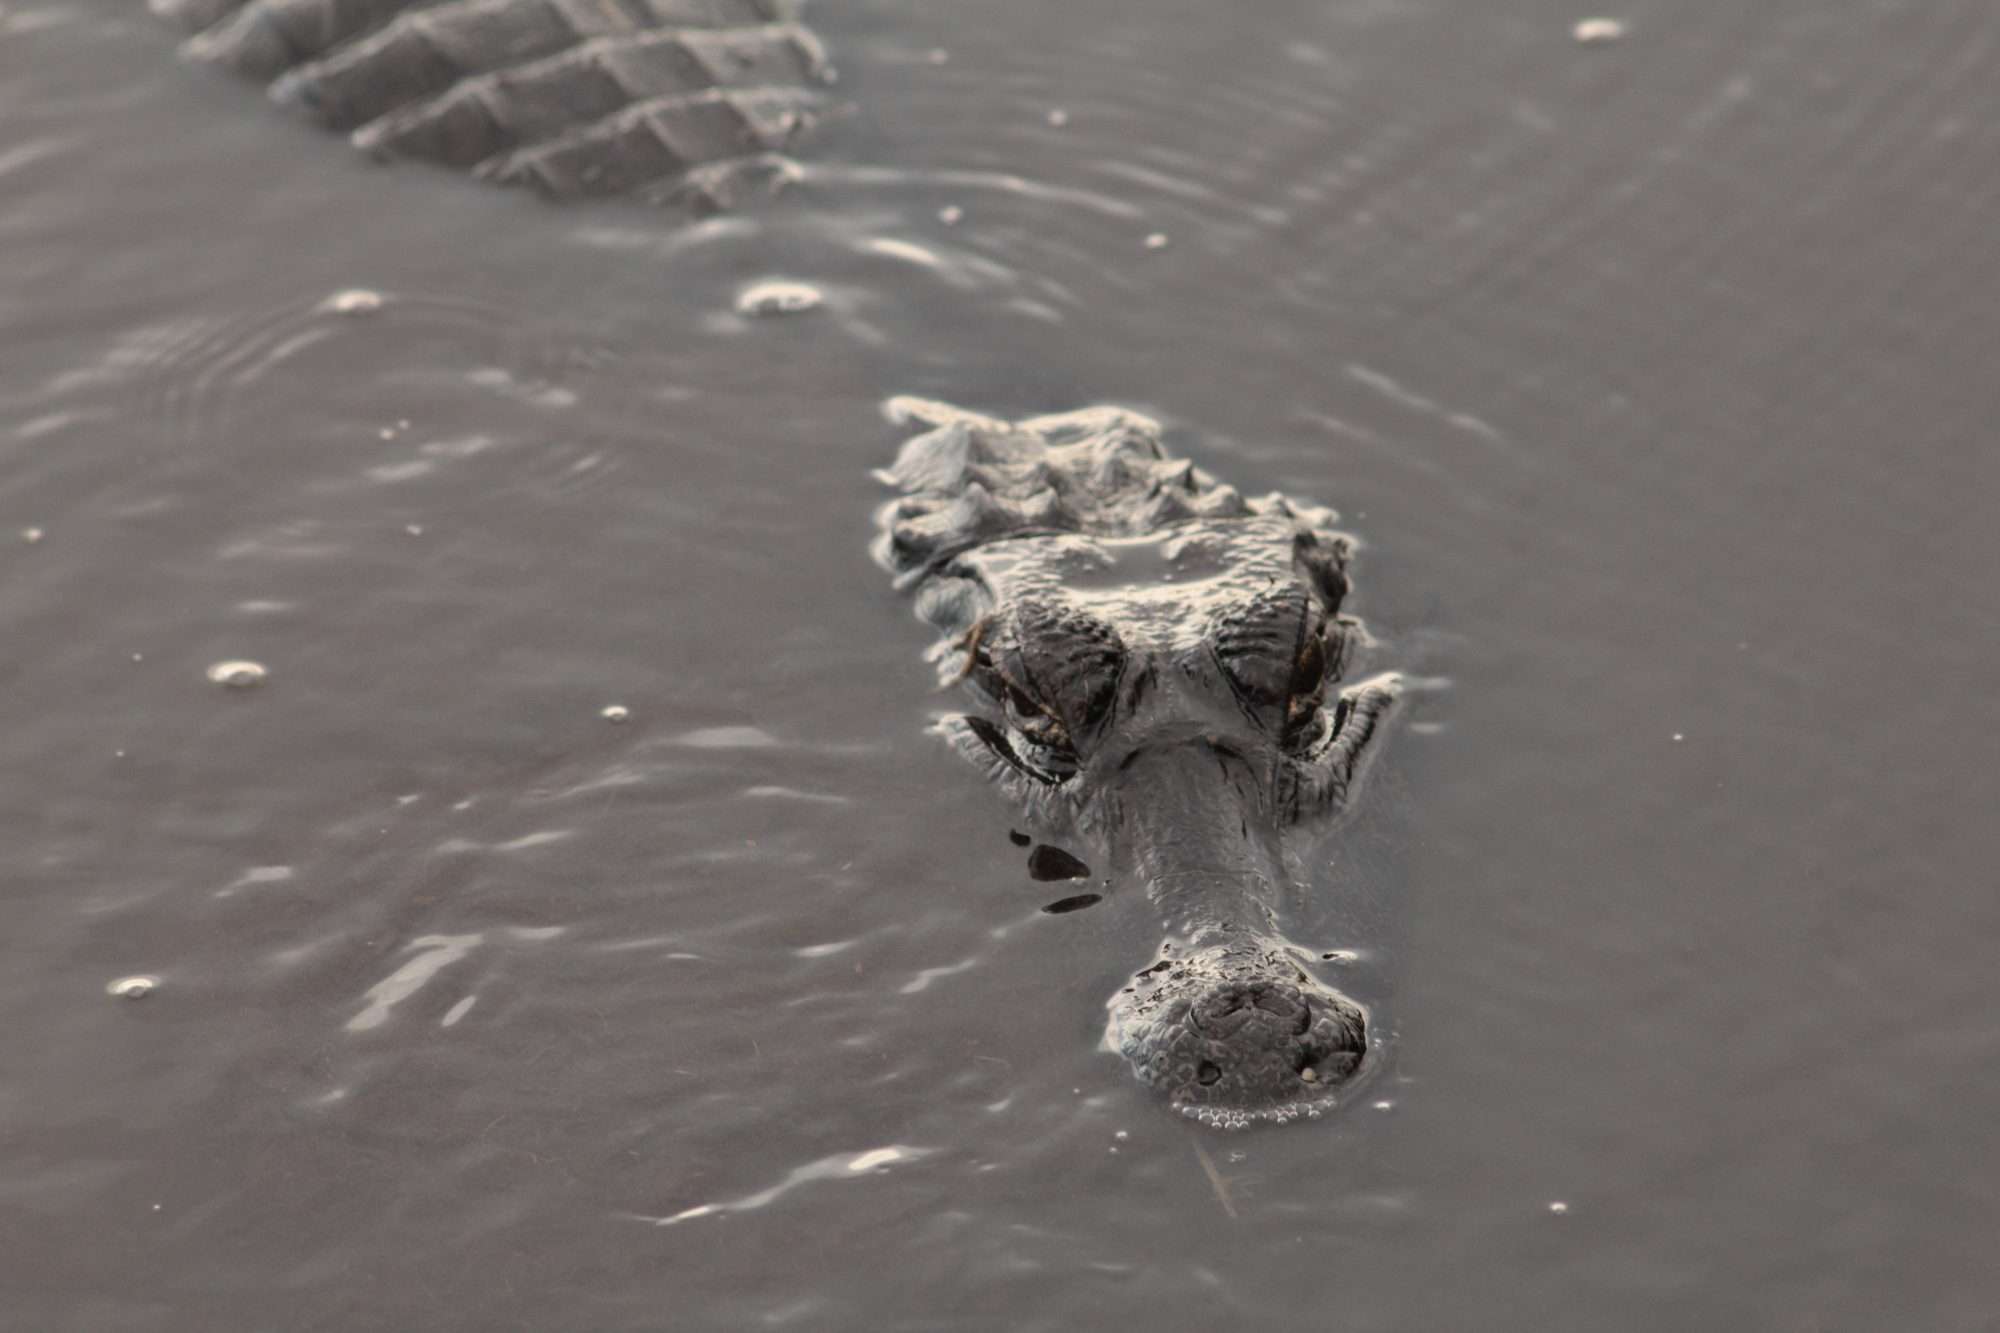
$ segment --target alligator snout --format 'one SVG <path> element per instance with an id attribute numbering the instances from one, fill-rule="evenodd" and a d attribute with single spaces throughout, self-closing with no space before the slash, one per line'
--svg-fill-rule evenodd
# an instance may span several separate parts
<path id="1" fill-rule="evenodd" d="M 1280 1121 L 1318 1113 L 1332 1102 L 1334 1091 L 1357 1073 L 1367 1048 L 1366 1016 L 1358 1004 L 1311 978 L 1282 946 L 1219 945 L 1166 959 L 1142 973 L 1112 1001 L 1108 1043 L 1128 1059 L 1139 1079 L 1163 1090 L 1181 1112 L 1209 1123 L 1234 1127 L 1261 1120 Z"/>

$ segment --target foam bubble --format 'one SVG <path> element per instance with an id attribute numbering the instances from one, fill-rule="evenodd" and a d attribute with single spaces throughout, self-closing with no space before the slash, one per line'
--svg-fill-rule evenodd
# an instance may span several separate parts
<path id="1" fill-rule="evenodd" d="M 787 281 L 774 280 L 754 284 L 740 292 L 736 302 L 737 313 L 756 316 L 802 313 L 818 308 L 824 301 L 823 292 L 807 284 Z"/>
<path id="2" fill-rule="evenodd" d="M 379 311 L 385 303 L 386 298 L 379 292 L 367 289 L 348 289 L 332 294 L 322 304 L 322 308 L 331 312 L 344 315 L 364 315 Z"/>
<path id="3" fill-rule="evenodd" d="M 238 659 L 221 661 L 213 664 L 206 671 L 207 680 L 215 684 L 234 689 L 246 689 L 262 685 L 268 678 L 268 670 L 263 664 L 249 660 Z"/>

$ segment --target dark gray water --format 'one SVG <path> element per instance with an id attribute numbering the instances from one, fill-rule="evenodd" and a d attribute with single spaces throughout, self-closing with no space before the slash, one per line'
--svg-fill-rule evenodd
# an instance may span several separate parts
<path id="1" fill-rule="evenodd" d="M 1541 0 L 825 6 L 815 13 L 857 112 L 811 149 L 812 176 L 770 211 L 686 230 L 634 206 L 551 207 L 423 169 L 379 169 L 267 108 L 254 89 L 174 62 L 171 37 L 129 0 L 3 0 L 0 29 L 0 1325 L 9 1330 L 631 1330 L 728 1328 L 1987 1329 L 2000 1305 L 2000 1008 L 1995 751 L 2000 383 L 2000 13 L 1986 0 L 1634 0 L 1621 43 L 1576 44 L 1573 9 Z M 1364 538 L 1361 602 L 1388 664 L 1450 685 L 1420 695 L 1295 921 L 1361 956 L 1356 987 L 1393 1018 L 1388 1073 L 1334 1118 L 1229 1137 L 1178 1120 L 1096 1045 L 1105 997 L 1152 942 L 1140 903 L 1047 916 L 1002 802 L 931 737 L 926 637 L 863 550 L 898 391 L 1010 414 L 1122 401 L 1170 420 L 1176 445 L 1234 484 L 1331 500 Z M 774 276 L 819 284 L 826 307 L 782 320 L 733 314 L 741 287 Z M 235 657 L 269 666 L 263 688 L 221 690 L 203 672 Z M 353 287 L 386 294 L 372 315 L 322 304 Z"/>

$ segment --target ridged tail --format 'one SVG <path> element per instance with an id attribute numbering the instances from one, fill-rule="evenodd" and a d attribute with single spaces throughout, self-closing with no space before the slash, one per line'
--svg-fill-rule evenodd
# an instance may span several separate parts
<path id="1" fill-rule="evenodd" d="M 702 209 L 725 206 L 749 183 L 781 180 L 795 168 L 783 154 L 816 123 L 832 73 L 820 43 L 774 0 L 206 0 L 151 0 L 155 11 L 198 31 L 184 46 L 186 56 L 268 82 L 273 99 L 298 108 L 376 157 L 425 159 L 555 195 L 634 194 Z"/>

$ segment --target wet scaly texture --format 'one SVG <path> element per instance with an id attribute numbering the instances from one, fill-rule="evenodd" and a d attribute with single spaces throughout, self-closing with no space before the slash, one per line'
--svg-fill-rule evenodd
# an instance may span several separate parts
<path id="1" fill-rule="evenodd" d="M 890 414 L 932 428 L 906 444 L 883 478 L 904 493 L 879 513 L 875 557 L 917 593 L 918 613 L 945 634 L 937 653 L 944 682 L 965 681 L 980 709 L 945 722 L 943 732 L 1035 818 L 1094 843 L 1120 876 L 1143 884 L 1179 942 L 1113 1001 L 1105 1044 L 1184 1113 L 1224 1128 L 1318 1113 L 1358 1071 L 1368 1043 L 1361 1007 L 1315 980 L 1277 932 L 1276 904 L 1289 873 L 1282 835 L 1342 813 L 1369 745 L 1398 691 L 1393 677 L 1332 689 L 1366 635 L 1342 610 L 1352 540 L 1332 531 L 1333 511 L 1273 494 L 1254 501 L 1163 448 L 1157 422 L 1108 406 L 1010 424 L 937 403 L 898 398 Z"/>
<path id="2" fill-rule="evenodd" d="M 558 196 L 633 193 L 703 211 L 729 204 L 746 186 L 784 182 L 794 170 L 782 153 L 809 130 L 825 102 L 816 88 L 832 77 L 824 52 L 811 32 L 789 21 L 783 0 L 492 0 L 154 0 L 155 10 L 200 31 L 184 45 L 187 56 L 269 82 L 272 99 L 300 109 L 377 157 L 425 159 Z"/>
<path id="3" fill-rule="evenodd" d="M 1280 1123 L 1302 1116 L 1316 1116 L 1334 1103 L 1334 1090 L 1358 1072 L 1367 1048 L 1365 1012 L 1353 1001 L 1313 979 L 1290 950 L 1277 945 L 1242 942 L 1171 954 L 1140 974 L 1111 1001 L 1106 1044 L 1126 1057 L 1141 1080 L 1164 1091 L 1181 1113 L 1217 1127 L 1238 1128 L 1260 1119 Z"/>

